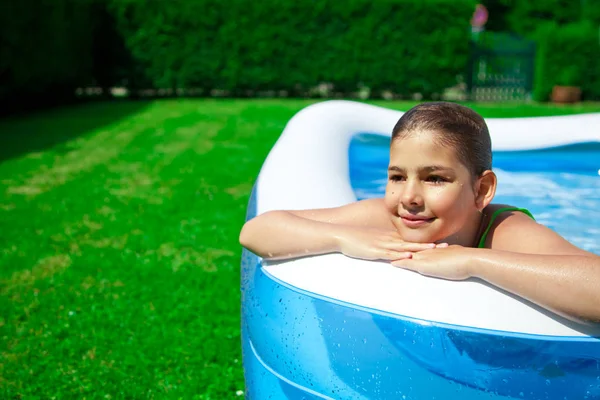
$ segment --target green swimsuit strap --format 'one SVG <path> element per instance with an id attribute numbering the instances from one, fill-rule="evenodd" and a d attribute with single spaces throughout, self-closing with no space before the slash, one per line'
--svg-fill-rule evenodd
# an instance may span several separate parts
<path id="1" fill-rule="evenodd" d="M 493 213 L 491 217 L 488 225 L 486 229 L 482 235 L 477 248 L 483 248 L 485 244 L 488 234 L 494 222 L 498 215 L 504 212 L 511 211 L 518 211 L 524 213 L 530 217 L 535 220 L 534 216 L 533 216 L 529 210 L 523 208 L 511 207 L 505 207 L 497 210 Z"/>

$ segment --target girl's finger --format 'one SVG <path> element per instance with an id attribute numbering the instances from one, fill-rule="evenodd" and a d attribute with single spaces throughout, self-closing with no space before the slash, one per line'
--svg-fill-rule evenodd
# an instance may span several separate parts
<path id="1" fill-rule="evenodd" d="M 394 247 L 398 250 L 405 251 L 410 251 L 414 252 L 427 250 L 435 248 L 437 246 L 433 243 L 421 243 L 403 242 Z"/>
<path id="2" fill-rule="evenodd" d="M 399 260 L 408 259 L 412 258 L 412 253 L 410 252 L 403 252 L 389 251 L 385 251 L 386 259 L 391 260 Z"/>

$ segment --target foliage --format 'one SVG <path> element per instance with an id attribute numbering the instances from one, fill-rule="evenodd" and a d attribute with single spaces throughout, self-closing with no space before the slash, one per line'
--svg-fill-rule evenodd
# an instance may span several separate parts
<path id="1" fill-rule="evenodd" d="M 600 100 L 600 71 L 598 67 L 598 60 L 600 60 L 600 45 L 598 41 L 598 31 L 590 22 L 583 22 L 561 26 L 550 24 L 540 29 L 535 36 L 538 46 L 536 61 L 535 88 L 534 97 L 538 100 L 543 101 L 548 99 L 554 85 L 580 86 L 582 90 L 582 97 L 586 100 Z"/>
<path id="2" fill-rule="evenodd" d="M 302 94 L 322 82 L 332 83 L 336 92 L 349 93 L 364 85 L 376 91 L 389 90 L 401 94 L 420 92 L 428 96 L 456 83 L 456 76 L 465 70 L 468 56 L 469 21 L 474 8 L 473 1 L 432 0 L 417 2 L 410 0 L 391 0 L 385 1 L 355 0 L 347 1 L 325 0 L 320 2 L 267 0 L 251 3 L 244 0 L 203 0 L 166 2 L 133 0 L 115 1 L 110 5 L 128 49 L 137 65 L 141 65 L 145 76 L 154 88 L 200 87 L 205 90 L 222 89 L 234 95 L 248 95 L 263 90 L 284 90 L 292 94 Z"/>
<path id="3" fill-rule="evenodd" d="M 485 29 L 492 30 L 514 32 L 524 36 L 532 36 L 542 24 L 552 23 L 561 26 L 567 24 L 584 21 L 600 24 L 600 7 L 597 0 L 583 0 L 579 1 L 567 0 L 538 0 L 534 2 L 527 0 L 482 0 L 482 3 L 489 9 L 489 19 Z"/>
<path id="4" fill-rule="evenodd" d="M 75 85 L 89 82 L 92 74 L 92 60 L 91 53 L 93 17 L 91 3 L 86 1 L 54 0 L 11 0 L 3 3 L 0 15 L 0 98 L 0 106 L 3 112 L 34 100 L 45 102 L 59 102 L 73 95 Z"/>
<path id="5" fill-rule="evenodd" d="M 316 3 L 308 0 L 266 0 L 250 3 L 246 0 L 51 0 L 9 0 L 0 14 L 0 113 L 39 103 L 61 103 L 72 99 L 75 87 L 91 85 L 103 87 L 126 86 L 135 94 L 138 89 L 191 89 L 206 95 L 216 90 L 231 96 L 257 96 L 260 92 L 283 93 L 293 96 L 317 95 L 310 90 L 323 83 L 332 84 L 330 95 L 344 96 L 368 87 L 372 97 L 380 97 L 386 90 L 403 97 L 419 92 L 426 98 L 432 98 L 457 82 L 457 77 L 467 71 L 469 51 L 469 24 L 476 0 L 386 0 L 373 2 L 369 0 L 324 0 Z M 537 67 L 542 98 L 547 95 L 549 83 L 543 80 L 573 81 L 577 75 L 584 81 L 584 97 L 598 98 L 598 78 L 589 54 L 596 56 L 598 32 L 588 27 L 600 24 L 600 9 L 595 1 L 543 0 L 533 3 L 527 0 L 484 0 L 490 12 L 489 26 L 537 38 L 541 44 Z M 550 39 L 565 43 L 552 30 L 580 20 L 592 21 L 585 27 L 587 38 L 565 27 L 576 43 L 550 49 Z M 560 74 L 553 69 L 564 64 L 547 65 L 546 59 L 570 60 L 574 52 L 588 64 L 576 64 Z M 551 29 L 539 28 L 549 24 Z"/>
<path id="6" fill-rule="evenodd" d="M 581 10 L 578 3 L 571 0 L 544 0 L 533 2 L 525 0 L 513 0 L 510 14 L 507 19 L 513 31 L 525 36 L 529 36 L 535 33 L 539 26 L 545 23 L 550 22 L 561 25 L 576 21 L 581 18 Z"/>

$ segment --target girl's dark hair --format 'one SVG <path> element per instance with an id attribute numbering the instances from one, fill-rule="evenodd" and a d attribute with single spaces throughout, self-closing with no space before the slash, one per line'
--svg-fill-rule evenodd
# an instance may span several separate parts
<path id="1" fill-rule="evenodd" d="M 492 169 L 492 159 L 491 140 L 487 126 L 484 120 L 479 114 L 467 107 L 452 102 L 430 102 L 418 105 L 412 108 L 403 115 L 396 124 L 392 132 L 392 141 L 404 138 L 418 131 L 429 131 L 434 133 L 436 142 L 444 146 L 451 146 L 456 152 L 459 159 L 470 171 L 473 177 L 479 177 L 484 171 Z"/>

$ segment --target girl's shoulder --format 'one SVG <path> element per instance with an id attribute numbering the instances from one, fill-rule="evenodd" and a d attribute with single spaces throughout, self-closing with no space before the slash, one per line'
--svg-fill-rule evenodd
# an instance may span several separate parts
<path id="1" fill-rule="evenodd" d="M 375 198 L 371 199 L 363 200 L 357 203 L 360 207 L 364 207 L 366 215 L 371 219 L 369 225 L 376 228 L 389 229 L 395 229 L 394 225 L 393 225 L 390 212 L 385 203 L 384 198 Z"/>
<path id="2" fill-rule="evenodd" d="M 291 211 L 290 212 L 301 217 L 313 220 L 337 224 L 355 226 L 360 226 L 385 229 L 394 229 L 389 212 L 384 202 L 383 198 L 372 198 L 358 201 L 337 207 L 318 209 Z"/>
<path id="3" fill-rule="evenodd" d="M 497 226 L 503 222 L 509 220 L 515 223 L 531 222 L 535 222 L 535 218 L 528 209 L 505 204 L 489 204 L 484 210 L 484 221 L 493 224 L 493 227 Z"/>
<path id="4" fill-rule="evenodd" d="M 579 254 L 586 253 L 569 242 L 553 230 L 537 222 L 528 210 L 521 208 L 503 204 L 491 204 L 484 211 L 484 225 L 488 231 L 484 247 L 495 250 L 535 254 Z"/>

